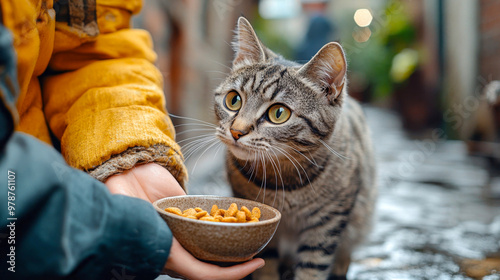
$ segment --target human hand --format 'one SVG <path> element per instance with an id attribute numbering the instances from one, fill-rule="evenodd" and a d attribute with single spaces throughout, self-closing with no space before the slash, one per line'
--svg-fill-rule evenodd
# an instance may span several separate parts
<path id="1" fill-rule="evenodd" d="M 148 163 L 133 168 L 122 173 L 111 176 L 106 180 L 105 185 L 107 186 L 111 193 L 125 195 L 140 198 L 150 202 L 153 202 L 161 198 L 186 194 L 185 192 L 173 176 L 167 169 L 155 163 Z"/>
<path id="2" fill-rule="evenodd" d="M 265 263 L 263 259 L 257 258 L 247 262 L 227 267 L 221 267 L 216 265 L 203 262 L 197 259 L 184 249 L 177 240 L 173 238 L 169 257 L 163 271 L 173 277 L 179 277 L 185 279 L 198 280 L 196 279 L 205 280 L 215 279 L 220 280 L 241 279 L 258 269 L 264 266 Z"/>
<path id="3" fill-rule="evenodd" d="M 152 163 L 138 166 L 121 174 L 114 175 L 108 178 L 105 183 L 111 193 L 125 195 L 140 198 L 150 202 L 153 202 L 160 198 L 172 196 L 185 195 L 185 192 L 168 170 L 158 164 Z M 264 265 L 264 260 L 259 258 L 240 264 L 229 267 L 222 267 L 200 261 L 195 258 L 181 246 L 174 237 L 171 249 L 165 268 L 166 273 L 173 276 L 196 280 L 197 279 L 240 279 L 251 273 Z"/>

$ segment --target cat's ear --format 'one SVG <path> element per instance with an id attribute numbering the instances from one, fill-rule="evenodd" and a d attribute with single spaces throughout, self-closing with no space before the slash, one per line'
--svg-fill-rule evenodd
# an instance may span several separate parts
<path id="1" fill-rule="evenodd" d="M 323 90 L 325 91 L 330 101 L 336 100 L 341 93 L 345 82 L 346 66 L 346 60 L 344 52 L 339 43 L 331 42 L 322 47 L 312 59 L 298 70 L 298 73 L 317 85 Z"/>
<path id="2" fill-rule="evenodd" d="M 244 17 L 240 17 L 238 20 L 235 39 L 233 43 L 233 47 L 236 53 L 236 55 L 233 61 L 233 70 L 242 66 L 266 61 L 266 56 L 265 47 L 261 43 L 256 34 L 250 23 Z"/>

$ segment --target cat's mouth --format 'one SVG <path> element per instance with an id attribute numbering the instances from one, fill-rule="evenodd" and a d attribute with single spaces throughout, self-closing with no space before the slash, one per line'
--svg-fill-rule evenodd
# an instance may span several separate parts
<path id="1" fill-rule="evenodd" d="M 254 147 L 246 144 L 241 141 L 235 141 L 231 138 L 225 137 L 226 136 L 219 134 L 221 133 L 217 133 L 218 138 L 227 146 L 229 151 L 237 158 L 241 160 L 257 160 L 258 153 L 261 152 L 267 152 L 261 147 Z"/>
<path id="2" fill-rule="evenodd" d="M 230 140 L 226 139 L 222 141 L 227 145 L 229 151 L 237 158 L 243 160 L 254 160 L 256 159 L 257 149 L 253 147 L 251 147 L 243 143 Z"/>
<path id="3" fill-rule="evenodd" d="M 251 151 L 246 147 L 242 146 L 244 145 L 238 145 L 237 143 L 229 146 L 228 147 L 229 151 L 237 158 L 243 160 L 251 160 L 255 159 L 256 155 L 256 153 Z"/>

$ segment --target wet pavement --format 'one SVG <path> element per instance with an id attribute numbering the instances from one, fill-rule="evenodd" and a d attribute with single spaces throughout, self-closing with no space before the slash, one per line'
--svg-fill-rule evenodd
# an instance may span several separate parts
<path id="1" fill-rule="evenodd" d="M 348 279 L 469 279 L 500 280 L 500 172 L 489 167 L 487 159 L 468 157 L 464 142 L 439 140 L 443 133 L 438 129 L 429 132 L 427 137 L 420 140 L 411 140 L 401 129 L 397 116 L 379 109 L 365 108 L 368 121 L 372 130 L 373 140 L 377 156 L 378 170 L 379 196 L 372 232 L 364 244 L 355 251 L 352 263 L 348 273 Z M 189 194 L 210 194 L 230 196 L 231 192 L 225 180 L 223 161 L 224 152 L 215 148 L 206 151 L 202 156 L 192 156 L 187 162 L 190 172 Z M 170 279 L 165 276 L 158 279 Z"/>
<path id="2" fill-rule="evenodd" d="M 373 231 L 366 243 L 355 252 L 353 263 L 347 276 L 351 279 L 500 279 L 500 176 L 491 170 L 486 159 L 468 157 L 466 146 L 463 142 L 438 140 L 435 136 L 442 134 L 440 129 L 431 130 L 428 138 L 420 140 L 410 140 L 402 131 L 396 117 L 384 111 L 367 109 L 368 119 L 372 130 L 377 156 L 379 180 L 379 197 Z"/>

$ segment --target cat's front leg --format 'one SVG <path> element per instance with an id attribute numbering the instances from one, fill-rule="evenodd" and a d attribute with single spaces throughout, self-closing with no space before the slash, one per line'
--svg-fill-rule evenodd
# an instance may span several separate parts
<path id="1" fill-rule="evenodd" d="M 335 217 L 329 217 L 322 219 L 322 223 L 313 224 L 303 229 L 300 236 L 300 241 L 296 256 L 296 263 L 294 269 L 294 279 L 299 280 L 329 279 L 335 260 L 337 249 L 340 245 L 341 237 L 347 224 L 347 216 L 340 215 Z"/>
<path id="2" fill-rule="evenodd" d="M 298 280 L 315 279 L 328 279 L 334 260 L 334 253 L 329 252 L 328 250 L 321 247 L 306 245 L 302 245 L 301 248 L 308 248 L 304 249 L 297 254 L 297 264 L 295 265 L 294 274 L 295 275 L 294 279 Z M 325 247 L 332 246 L 330 245 Z"/>

